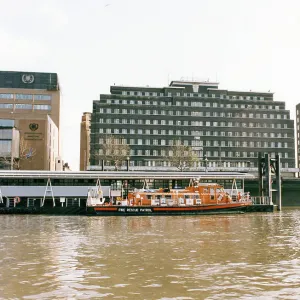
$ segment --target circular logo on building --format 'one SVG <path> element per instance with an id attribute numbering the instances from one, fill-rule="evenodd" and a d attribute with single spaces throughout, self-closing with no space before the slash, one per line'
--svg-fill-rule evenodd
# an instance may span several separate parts
<path id="1" fill-rule="evenodd" d="M 30 84 L 34 82 L 34 76 L 31 74 L 26 74 L 22 75 L 22 82 L 25 83 Z"/>
<path id="2" fill-rule="evenodd" d="M 38 128 L 40 126 L 36 123 L 30 123 L 29 125 L 29 129 L 32 131 L 36 131 Z"/>

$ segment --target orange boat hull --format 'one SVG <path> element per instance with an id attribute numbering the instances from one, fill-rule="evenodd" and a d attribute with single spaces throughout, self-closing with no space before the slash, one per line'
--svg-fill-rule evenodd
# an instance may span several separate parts
<path id="1" fill-rule="evenodd" d="M 232 213 L 242 213 L 246 211 L 248 206 L 252 203 L 245 202 L 237 203 L 221 204 L 202 205 L 196 206 L 100 206 L 88 207 L 87 210 L 88 215 L 114 216 L 147 215 L 192 215 L 209 214 Z"/>

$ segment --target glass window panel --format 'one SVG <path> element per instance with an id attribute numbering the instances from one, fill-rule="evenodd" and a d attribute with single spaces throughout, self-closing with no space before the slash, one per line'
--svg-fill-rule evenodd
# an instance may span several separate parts
<path id="1" fill-rule="evenodd" d="M 0 131 L 0 139 L 12 139 L 12 129 L 3 129 L 1 130 Z"/>
<path id="2" fill-rule="evenodd" d="M 34 95 L 34 100 L 51 100 L 52 99 L 51 95 Z"/>
<path id="3" fill-rule="evenodd" d="M 30 104 L 16 104 L 15 107 L 17 109 L 30 109 L 28 110 L 32 109 L 32 105 Z"/>
<path id="4" fill-rule="evenodd" d="M 34 105 L 33 108 L 34 106 L 34 110 L 51 110 L 51 105 Z"/>
<path id="5" fill-rule="evenodd" d="M 11 141 L 1 140 L 0 141 L 0 155 L 2 156 L 9 155 L 11 152 Z"/>
<path id="6" fill-rule="evenodd" d="M 31 94 L 16 94 L 15 97 L 17 100 L 31 100 L 33 99 L 33 95 Z"/>
<path id="7" fill-rule="evenodd" d="M 0 107 L 0 108 L 5 109 L 12 109 L 13 108 L 13 104 L 2 104 L 1 102 Z"/>
<path id="8" fill-rule="evenodd" d="M 0 99 L 13 99 L 13 94 L 0 94 Z"/>

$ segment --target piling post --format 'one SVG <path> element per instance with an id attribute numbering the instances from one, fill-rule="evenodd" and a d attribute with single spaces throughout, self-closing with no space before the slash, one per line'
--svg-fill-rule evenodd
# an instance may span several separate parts
<path id="1" fill-rule="evenodd" d="M 259 189 L 259 196 L 264 196 L 263 187 L 264 189 L 263 180 L 263 160 L 262 155 L 259 151 L 258 158 L 258 173 Z"/>
<path id="2" fill-rule="evenodd" d="M 269 154 L 265 154 L 265 167 L 266 173 L 265 171 L 266 181 L 266 194 L 269 198 L 270 202 L 270 204 L 274 203 L 272 201 L 272 180 L 271 175 L 270 160 L 270 156 Z"/>
<path id="3" fill-rule="evenodd" d="M 281 168 L 280 157 L 277 153 L 276 158 L 276 192 L 276 200 L 277 208 L 280 212 L 281 208 Z"/>

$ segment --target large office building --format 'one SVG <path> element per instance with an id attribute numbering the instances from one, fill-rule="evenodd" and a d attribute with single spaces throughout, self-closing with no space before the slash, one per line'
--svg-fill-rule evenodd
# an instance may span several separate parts
<path id="1" fill-rule="evenodd" d="M 14 71 L 0 71 L 0 119 L 7 120 L 12 120 L 13 126 L 19 133 L 19 139 L 20 151 L 22 151 L 22 145 L 26 145 L 26 149 L 29 149 L 28 157 L 35 156 L 28 160 L 24 159 L 21 163 L 21 169 L 38 170 L 55 170 L 55 161 L 59 155 L 59 139 L 60 117 L 60 91 L 57 73 L 18 72 Z M 12 146 L 8 141 L 0 140 L 0 157 L 5 157 L 6 152 L 11 152 Z M 10 149 L 3 150 L 6 146 Z"/>
<path id="2" fill-rule="evenodd" d="M 91 121 L 91 169 L 101 169 L 101 163 L 96 154 L 100 151 L 106 135 L 111 135 L 122 138 L 130 147 L 130 165 L 136 169 L 145 170 L 170 168 L 170 148 L 174 144 L 174 140 L 181 140 L 183 144 L 192 148 L 199 158 L 199 162 L 194 164 L 194 171 L 203 164 L 204 156 L 209 167 L 222 167 L 226 168 L 235 167 L 257 167 L 259 153 L 269 153 L 273 158 L 278 153 L 281 158 L 282 168 L 295 168 L 294 121 L 290 119 L 290 112 L 286 109 L 284 101 L 274 101 L 273 93 L 267 92 L 241 91 L 232 91 L 218 88 L 218 82 L 208 82 L 172 81 L 169 86 L 156 88 L 150 87 L 111 86 L 109 94 L 100 94 L 100 100 L 93 101 L 93 111 Z"/>

